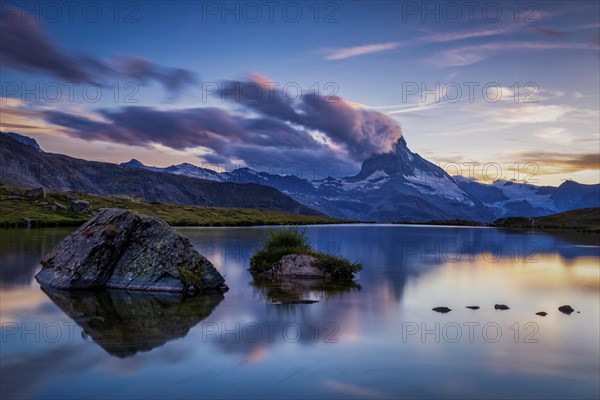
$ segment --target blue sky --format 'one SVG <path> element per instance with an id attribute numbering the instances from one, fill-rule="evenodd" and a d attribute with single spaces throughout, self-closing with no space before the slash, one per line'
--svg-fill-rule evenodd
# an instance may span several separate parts
<path id="1" fill-rule="evenodd" d="M 411 149 L 455 174 L 456 170 L 483 180 L 529 177 L 530 183 L 558 185 L 566 179 L 598 184 L 600 9 L 594 1 L 474 2 L 472 9 L 463 2 L 359 2 L 260 2 L 120 2 L 75 2 L 72 10 L 62 3 L 2 1 L 1 82 L 2 129 L 24 133 L 36 138 L 45 150 L 90 159 L 121 162 L 134 157 L 147 164 L 163 166 L 182 162 L 230 168 L 246 163 L 253 165 L 301 165 L 306 178 L 311 165 L 337 166 L 332 172 L 343 175 L 355 173 L 370 155 L 391 150 L 401 134 Z M 215 93 L 214 88 L 235 83 L 261 89 L 269 104 L 258 104 L 246 98 Z M 94 93 L 100 88 L 101 98 L 95 102 L 84 96 L 83 86 Z M 336 103 L 326 101 L 331 94 L 340 97 Z M 73 96 L 69 98 L 67 86 L 73 84 Z M 313 89 L 321 93 L 311 102 Z M 304 97 L 296 96 L 299 87 Z"/>

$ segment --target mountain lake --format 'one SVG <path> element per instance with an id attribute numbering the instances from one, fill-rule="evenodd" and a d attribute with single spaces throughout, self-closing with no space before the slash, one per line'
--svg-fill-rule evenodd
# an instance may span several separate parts
<path id="1" fill-rule="evenodd" d="M 39 259 L 72 230 L 67 228 L 21 229 L 0 230 L 0 309 L 1 313 L 0 398 L 220 398 L 293 399 L 316 398 L 509 398 L 600 398 L 600 288 L 600 249 L 597 235 L 508 231 L 494 228 L 367 224 L 308 226 L 304 228 L 314 248 L 358 261 L 364 266 L 354 285 L 324 286 L 312 280 L 277 282 L 262 279 L 254 280 L 247 270 L 252 253 L 277 227 L 211 228 L 178 228 L 223 274 L 230 288 L 227 294 L 184 298 L 179 295 L 114 291 L 71 291 L 42 290 L 33 277 L 40 268 Z M 569 315 L 558 311 L 558 307 L 569 304 L 576 310 Z M 449 307 L 452 311 L 440 314 L 431 308 Z M 495 310 L 495 304 L 507 304 L 508 310 Z M 548 316 L 535 315 L 544 310 Z"/>

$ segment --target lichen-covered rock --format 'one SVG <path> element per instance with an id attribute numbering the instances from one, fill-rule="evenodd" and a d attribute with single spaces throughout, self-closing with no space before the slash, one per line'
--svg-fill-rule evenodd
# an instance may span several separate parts
<path id="1" fill-rule="evenodd" d="M 282 257 L 278 262 L 276 262 L 270 270 L 263 272 L 263 275 L 284 276 L 294 276 L 312 278 L 330 278 L 331 276 L 315 266 L 317 259 L 311 255 L 291 254 Z"/>
<path id="2" fill-rule="evenodd" d="M 65 289 L 119 288 L 131 290 L 152 290 L 176 292 L 188 291 L 201 292 L 224 292 L 228 289 L 223 278 L 208 260 L 194 249 L 190 241 L 160 219 L 119 209 L 103 209 L 94 217 L 64 239 L 48 254 L 41 261 L 43 268 L 35 277 L 40 284 Z"/>

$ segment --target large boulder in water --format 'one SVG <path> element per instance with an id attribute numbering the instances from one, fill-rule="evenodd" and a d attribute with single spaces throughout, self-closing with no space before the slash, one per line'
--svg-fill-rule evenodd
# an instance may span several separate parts
<path id="1" fill-rule="evenodd" d="M 175 292 L 191 291 L 198 292 L 224 292 L 228 289 L 224 279 L 208 260 L 194 249 L 190 241 L 160 219 L 119 209 L 103 209 L 94 217 L 64 239 L 48 254 L 41 261 L 43 268 L 35 277 L 41 285 L 65 289 L 121 288 L 131 290 L 153 290 Z"/>

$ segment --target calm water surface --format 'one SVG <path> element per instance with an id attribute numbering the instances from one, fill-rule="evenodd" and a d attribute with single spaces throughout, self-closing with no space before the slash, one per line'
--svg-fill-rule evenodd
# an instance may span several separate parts
<path id="1" fill-rule="evenodd" d="M 600 250 L 597 237 L 517 232 L 480 228 L 370 225 L 338 226 L 309 226 L 305 230 L 315 248 L 362 262 L 364 268 L 354 286 L 324 287 L 313 281 L 285 282 L 254 281 L 246 269 L 253 250 L 276 228 L 179 228 L 224 275 L 231 290 L 226 295 L 185 299 L 172 295 L 158 295 L 110 291 L 70 293 L 41 289 L 33 278 L 42 255 L 69 233 L 70 229 L 0 230 L 0 317 L 1 321 L 0 398 L 375 398 L 600 398 L 599 271 Z M 557 311 L 558 305 L 570 304 L 578 311 L 568 316 Z M 449 306 L 453 311 L 443 315 L 430 310 L 437 306 Z M 314 304 L 281 304 L 291 300 L 319 300 Z M 496 303 L 508 304 L 510 311 L 493 310 Z M 540 310 L 550 313 L 545 318 L 534 314 Z M 479 305 L 479 310 L 466 309 L 466 305 Z"/>

